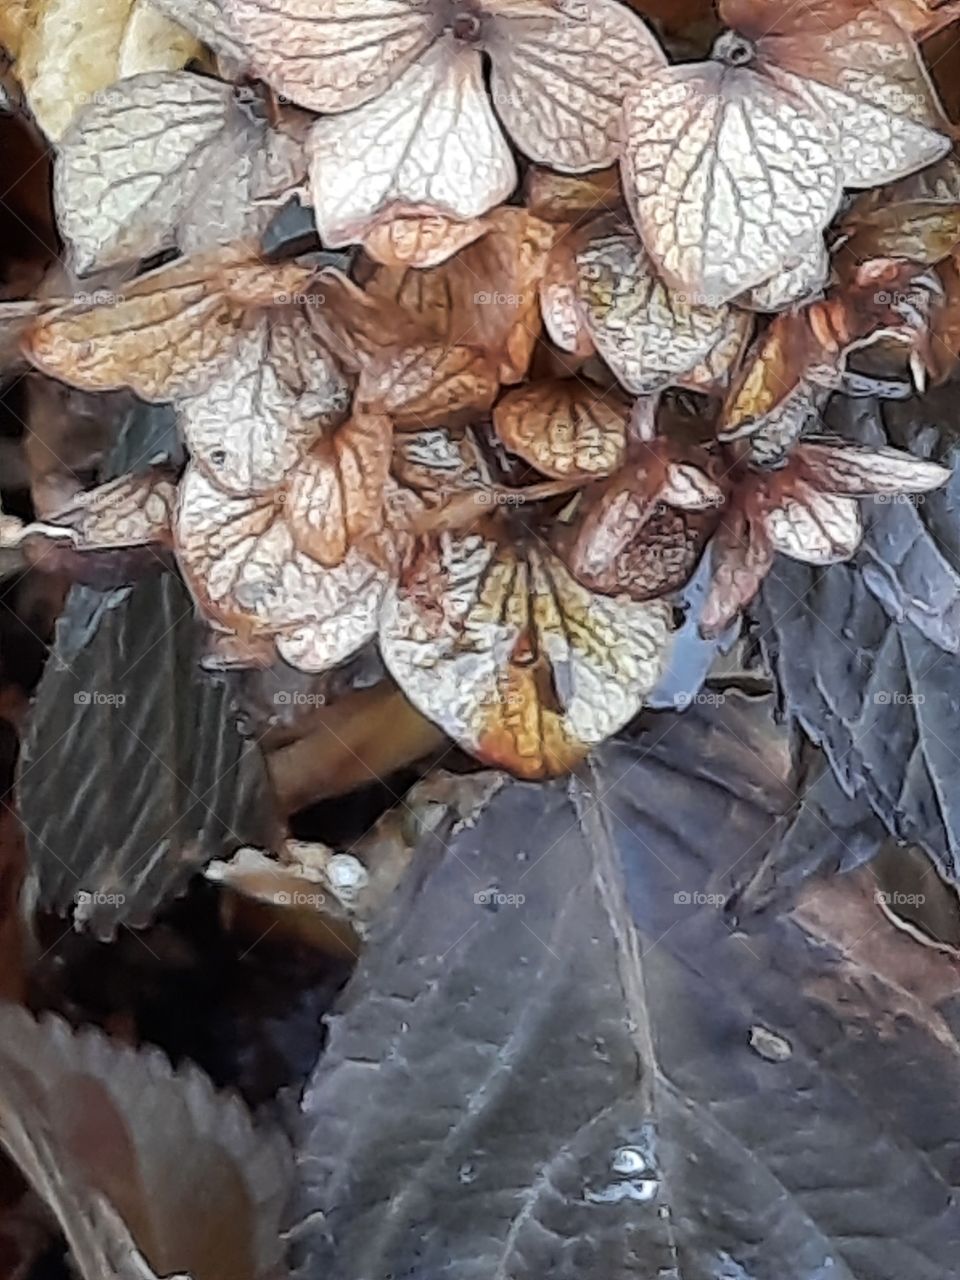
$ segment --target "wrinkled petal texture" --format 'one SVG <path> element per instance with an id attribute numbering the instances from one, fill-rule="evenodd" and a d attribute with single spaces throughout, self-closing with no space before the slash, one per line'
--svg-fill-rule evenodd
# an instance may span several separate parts
<path id="1" fill-rule="evenodd" d="M 589 5 L 578 6 L 576 17 L 562 11 L 549 20 L 531 22 L 502 20 L 490 47 L 493 64 L 492 93 L 499 114 L 516 145 L 531 158 L 561 171 L 576 172 L 610 165 L 619 155 L 619 117 L 625 92 L 651 70 L 664 66 L 666 58 L 655 38 L 640 19 L 617 0 L 590 0 Z"/>
<path id="2" fill-rule="evenodd" d="M 637 396 L 657 392 L 699 365 L 726 334 L 728 310 L 705 305 L 695 296 L 670 289 L 657 275 L 636 235 L 625 231 L 597 237 L 577 255 L 578 289 L 586 326 L 597 349 L 622 384 Z"/>
<path id="3" fill-rule="evenodd" d="M 579 586 L 553 554 L 534 547 L 522 552 L 474 536 L 458 539 L 443 536 L 424 550 L 399 588 L 387 594 L 381 629 L 381 648 L 390 671 L 414 704 L 469 751 L 524 778 L 538 778 L 567 772 L 593 747 L 633 717 L 662 673 L 669 641 L 670 609 L 660 601 L 642 605 L 595 596 Z"/>
<path id="4" fill-rule="evenodd" d="M 802 483 L 795 483 L 791 490 L 778 501 L 764 510 L 764 526 L 774 550 L 798 560 L 817 565 L 825 565 L 848 559 L 857 549 L 863 532 L 858 503 L 855 498 L 820 492 Z"/>
<path id="5" fill-rule="evenodd" d="M 829 278 L 830 270 L 830 257 L 823 236 L 818 236 L 813 244 L 794 262 L 788 263 L 784 268 L 762 284 L 755 287 L 744 297 L 738 300 L 739 304 L 761 312 L 773 313 L 785 310 L 822 292 Z"/>
<path id="6" fill-rule="evenodd" d="M 74 530 L 79 550 L 119 549 L 169 541 L 176 494 L 176 482 L 164 473 L 145 472 L 137 475 L 127 475 L 78 494 L 70 506 L 51 515 L 46 523 Z"/>
<path id="7" fill-rule="evenodd" d="M 852 444 L 837 445 L 821 443 L 808 439 L 798 446 L 794 454 L 798 466 L 815 487 L 831 493 L 864 496 L 875 494 L 920 493 L 942 486 L 950 477 L 949 469 L 936 463 L 917 458 L 907 452 L 891 448 L 870 449 Z"/>
<path id="8" fill-rule="evenodd" d="M 225 0 L 225 9 L 240 42 L 250 53 L 255 71 L 274 88 L 301 105 L 318 112 L 338 112 L 358 107 L 385 92 L 433 43 L 437 34 L 435 6 L 426 0 L 284 0 Z"/>
<path id="9" fill-rule="evenodd" d="M 503 445 L 548 476 L 560 479 L 575 477 L 593 478 L 611 474 L 622 462 L 626 446 L 626 429 L 630 408 L 614 394 L 606 394 L 576 379 L 556 380 L 528 385 L 510 392 L 497 405 L 494 414 L 494 424 Z"/>
<path id="10" fill-rule="evenodd" d="M 717 62 L 669 68 L 653 74 L 628 95 L 625 107 L 624 190 L 645 244 L 668 280 L 677 288 L 703 295 L 717 305 L 768 279 L 798 257 L 829 222 L 838 208 L 842 186 L 835 127 L 803 98 L 749 68 L 728 68 Z"/>
<path id="11" fill-rule="evenodd" d="M 457 53 L 445 40 L 437 44 L 380 98 L 345 115 L 317 121 L 308 143 L 314 211 L 320 236 L 328 247 L 339 247 L 361 239 L 384 213 L 435 213 L 461 220 L 477 218 L 507 198 L 518 181 L 515 164 L 483 86 L 481 56 L 473 50 Z"/>
<path id="12" fill-rule="evenodd" d="M 180 485 L 174 540 L 178 563 L 197 602 L 207 615 L 246 636 L 276 636 L 280 652 L 305 670 L 322 671 L 344 662 L 374 636 L 387 575 L 355 551 L 336 569 L 327 569 L 297 550 L 282 507 L 270 497 L 232 498 L 212 483 L 199 468 L 189 467 Z"/>

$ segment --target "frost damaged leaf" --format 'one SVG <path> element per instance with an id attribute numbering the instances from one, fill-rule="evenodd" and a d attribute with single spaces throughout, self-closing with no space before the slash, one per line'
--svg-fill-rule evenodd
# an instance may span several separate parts
<path id="1" fill-rule="evenodd" d="M 291 309 L 277 312 L 275 318 L 264 315 L 256 326 L 241 334 L 236 346 L 205 390 L 178 401 L 178 424 L 192 456 L 220 486 L 232 493 L 251 493 L 275 487 L 321 432 L 341 421 L 348 409 L 350 390 L 343 374 L 302 311 Z"/>
<path id="2" fill-rule="evenodd" d="M 148 71 L 177 70 L 200 53 L 199 45 L 183 29 L 152 12 L 145 20 L 146 0 L 104 0 L 92 7 L 84 0 L 29 0 L 15 70 L 25 89 L 32 112 L 45 132 L 55 141 L 63 135 L 77 111 L 87 103 L 111 100 L 115 81 L 122 76 Z"/>
<path id="3" fill-rule="evenodd" d="M 330 569 L 342 564 L 349 549 L 365 537 L 379 532 L 383 525 L 384 490 L 390 470 L 392 438 L 392 422 L 388 417 L 358 414 L 338 430 L 332 438 L 316 445 L 291 475 L 286 500 L 286 517 L 297 548 Z"/>
<path id="4" fill-rule="evenodd" d="M 575 172 L 609 165 L 618 158 L 620 112 L 625 91 L 650 71 L 663 66 L 667 58 L 645 23 L 616 0 L 590 0 L 589 5 L 559 4 L 557 15 L 527 23 L 505 19 L 488 47 L 493 64 L 492 93 L 501 119 L 518 147 L 532 159 L 562 171 Z"/>
<path id="5" fill-rule="evenodd" d="M 605 394 L 578 379 L 553 379 L 513 390 L 500 401 L 494 412 L 494 425 L 503 445 L 548 476 L 560 479 L 574 477 L 591 478 L 610 474 L 621 464 L 624 455 L 630 407 L 614 393 Z"/>
<path id="6" fill-rule="evenodd" d="M 443 42 L 437 44 L 380 98 L 348 114 L 319 120 L 312 130 L 308 145 L 314 211 L 320 236 L 327 248 L 337 248 L 360 240 L 384 217 L 432 213 L 463 221 L 479 217 L 508 197 L 518 181 L 515 164 L 484 90 L 480 54 L 471 50 L 453 58 Z"/>
<path id="7" fill-rule="evenodd" d="M 187 255 L 241 239 L 259 237 L 274 214 L 277 195 L 296 184 L 305 174 L 304 142 L 306 117 L 288 111 L 272 129 L 232 86 L 191 74 L 156 72 L 126 79 L 82 111 L 63 138 L 56 165 L 55 199 L 58 221 L 80 273 L 146 257 L 176 245 Z"/>
<path id="8" fill-rule="evenodd" d="M 671 285 L 724 302 L 770 278 L 801 253 L 832 219 L 841 197 L 842 180 L 835 127 L 795 93 L 749 67 L 713 62 L 671 67 L 648 77 L 628 95 L 625 105 L 624 184 L 626 196 L 646 246 Z"/>
<path id="9" fill-rule="evenodd" d="M 283 494 L 242 498 L 228 497 L 195 466 L 190 466 L 180 483 L 174 546 L 180 568 L 202 611 L 243 637 L 275 637 L 280 654 L 303 670 L 320 671 L 339 665 L 374 637 L 387 575 L 355 550 L 350 552 L 339 567 L 329 570 L 298 550 L 285 514 Z"/>
<path id="10" fill-rule="evenodd" d="M 700 295 L 689 295 L 671 289 L 660 280 L 635 233 L 627 230 L 615 230 L 593 236 L 576 255 L 579 298 L 586 327 L 597 349 L 623 386 L 638 396 L 660 391 L 697 367 L 728 333 L 729 310 Z"/>
<path id="11" fill-rule="evenodd" d="M 235 1096 L 218 1093 L 203 1072 L 189 1064 L 175 1070 L 160 1050 L 127 1046 L 94 1029 L 74 1031 L 61 1019 L 48 1016 L 39 1021 L 21 1007 L 1 1005 L 0 1141 L 57 1219 L 84 1280 L 188 1273 L 190 1280 L 267 1280 L 282 1264 L 281 1224 L 292 1179 L 288 1147 L 278 1134 L 255 1128 L 244 1104 Z M 111 1257 L 114 1233 L 133 1242 L 150 1269 L 138 1270 L 119 1249 Z"/>
<path id="12" fill-rule="evenodd" d="M 458 539 L 443 535 L 426 547 L 385 602 L 379 640 L 385 661 L 407 697 L 426 715 L 476 756 L 530 780 L 567 772 L 594 746 L 634 717 L 661 675 L 669 643 L 671 611 L 662 601 L 641 605 L 594 596 L 578 585 L 553 554 L 536 546 L 517 550 L 476 535 Z"/>

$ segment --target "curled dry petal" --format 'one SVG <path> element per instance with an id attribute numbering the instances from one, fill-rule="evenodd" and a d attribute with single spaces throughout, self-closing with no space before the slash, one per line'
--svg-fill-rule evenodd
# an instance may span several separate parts
<path id="1" fill-rule="evenodd" d="M 519 209 L 502 209 L 489 216 L 487 234 L 441 266 L 425 271 L 382 268 L 375 273 L 368 286 L 368 295 L 384 304 L 396 304 L 449 346 L 463 345 L 484 350 L 493 360 L 503 383 L 520 382 L 527 370 L 541 326 L 537 291 L 557 232 L 555 228 Z"/>
<path id="2" fill-rule="evenodd" d="M 434 343 L 399 349 L 386 350 L 381 361 L 368 363 L 360 376 L 355 403 L 364 411 L 388 414 L 398 428 L 415 430 L 471 418 L 491 407 L 499 390 L 499 380 L 495 364 L 485 352 L 474 347 Z"/>
<path id="3" fill-rule="evenodd" d="M 859 508 L 855 499 L 818 491 L 797 480 L 790 491 L 785 493 L 780 500 L 767 505 L 763 512 L 763 523 L 771 545 L 775 551 L 811 564 L 826 565 L 847 559 L 857 550 L 863 531 Z"/>
<path id="4" fill-rule="evenodd" d="M 688 372 L 678 377 L 676 386 L 710 395 L 723 395 L 727 390 L 734 374 L 738 371 L 754 330 L 753 317 L 747 312 L 731 306 L 721 337 L 703 360 Z"/>
<path id="5" fill-rule="evenodd" d="M 292 308 L 279 309 L 272 318 L 265 313 L 243 333 L 208 385 L 198 393 L 180 399 L 177 410 L 178 424 L 192 457 L 224 489 L 241 495 L 275 487 L 311 444 L 327 428 L 342 421 L 349 407 L 350 389 L 334 358 L 318 337 L 305 311 Z"/>
<path id="6" fill-rule="evenodd" d="M 619 117 L 625 91 L 650 71 L 663 66 L 667 60 L 656 39 L 641 20 L 616 0 L 591 0 L 587 6 L 572 0 L 560 0 L 557 14 L 545 20 L 527 22 L 503 20 L 488 46 L 493 64 L 492 91 L 500 117 L 519 148 L 531 158 L 561 171 L 574 172 L 610 165 L 619 155 Z"/>
<path id="7" fill-rule="evenodd" d="M 297 548 L 330 569 L 342 564 L 349 549 L 365 537 L 379 532 L 383 525 L 384 492 L 390 468 L 393 423 L 385 416 L 357 414 L 331 437 L 317 444 L 296 468 L 289 482 L 286 503 L 286 517 Z"/>
<path id="8" fill-rule="evenodd" d="M 574 236 L 562 235 L 551 251 L 539 287 L 541 311 L 544 326 L 550 339 L 561 351 L 585 359 L 595 354 L 596 349 L 588 329 L 578 295 L 578 271 L 576 261 L 577 244 Z"/>
<path id="9" fill-rule="evenodd" d="M 373 226 L 363 239 L 363 246 L 369 257 L 380 264 L 393 267 L 428 268 L 440 265 L 460 250 L 475 242 L 489 230 L 489 223 L 483 218 L 460 221 L 437 214 L 423 215 L 409 214 L 387 219 Z"/>
<path id="10" fill-rule="evenodd" d="M 445 535 L 427 545 L 397 589 L 391 590 L 385 603 L 380 638 L 385 661 L 409 700 L 457 741 L 485 761 L 530 779 L 566 773 L 594 746 L 630 720 L 663 673 L 669 641 L 670 609 L 659 600 L 645 605 L 595 596 L 579 585 L 553 554 L 538 547 L 510 548 L 476 535 L 458 539 Z"/>
<path id="11" fill-rule="evenodd" d="M 736 439 L 757 429 L 796 393 L 818 348 L 813 339 L 804 314 L 785 313 L 776 317 L 757 341 L 739 376 L 735 379 L 722 413 L 718 431 L 719 438 L 725 440 Z"/>
<path id="12" fill-rule="evenodd" d="M 300 182 L 305 174 L 303 117 L 288 111 L 277 129 L 270 128 L 231 86 L 193 74 L 155 72 L 127 79 L 82 111 L 64 137 L 57 158 L 54 193 L 58 222 L 80 273 L 146 257 L 177 244 L 185 255 L 261 234 L 275 211 L 268 200 Z"/>
<path id="13" fill-rule="evenodd" d="M 728 334 L 728 308 L 714 305 L 702 295 L 672 290 L 658 277 L 638 238 L 630 231 L 616 230 L 594 236 L 577 255 L 578 292 L 587 329 L 597 349 L 622 384 L 636 395 L 653 394 L 695 369 Z"/>
<path id="14" fill-rule="evenodd" d="M 396 437 L 392 466 L 393 474 L 401 484 L 412 488 L 428 500 L 441 500 L 455 493 L 489 488 L 493 483 L 489 465 L 476 437 L 469 429 L 458 435 L 443 427 L 415 432 L 406 432 Z"/>
<path id="15" fill-rule="evenodd" d="M 813 486 L 826 492 L 864 497 L 873 494 L 920 493 L 942 486 L 950 477 L 950 470 L 940 464 L 918 458 L 907 452 L 892 448 L 870 448 L 850 443 L 823 442 L 809 438 L 796 447 L 793 455 L 797 469 L 808 478 Z"/>
<path id="16" fill-rule="evenodd" d="M 503 444 L 547 476 L 563 479 L 574 477 L 592 478 L 611 474 L 623 461 L 630 406 L 614 393 L 605 393 L 578 379 L 553 379 L 513 390 L 502 399 L 494 411 L 494 425 Z"/>
<path id="17" fill-rule="evenodd" d="M 434 44 L 438 25 L 431 5 L 423 0 L 381 0 L 367 12 L 361 0 L 325 0 L 277 5 L 274 0 L 225 0 L 225 9 L 240 42 L 248 50 L 254 70 L 281 93 L 316 112 L 336 112 L 358 107 L 382 94 Z"/>
<path id="18" fill-rule="evenodd" d="M 775 553 L 765 530 L 759 520 L 752 520 L 742 508 L 735 508 L 723 517 L 719 530 L 710 547 L 712 576 L 709 590 L 702 609 L 699 625 L 700 632 L 707 637 L 720 635 L 756 595 L 773 564 Z"/>
<path id="19" fill-rule="evenodd" d="M 437 43 L 381 97 L 349 113 L 320 120 L 312 129 L 308 146 L 314 211 L 321 240 L 329 247 L 339 247 L 360 240 L 384 217 L 436 213 L 459 221 L 477 218 L 507 198 L 517 183 L 516 167 L 484 89 L 480 54 L 473 50 L 456 52 L 445 39 Z"/>
<path id="20" fill-rule="evenodd" d="M 373 637 L 388 575 L 354 549 L 336 569 L 327 569 L 297 549 L 282 501 L 272 494 L 243 498 L 228 497 L 197 468 L 190 465 L 180 483 L 175 531 L 175 549 L 180 569 L 203 612 L 243 637 L 275 637 L 280 654 L 306 671 L 324 671 L 346 660 Z"/>
<path id="21" fill-rule="evenodd" d="M 726 66 L 719 61 L 668 68 L 651 76 L 629 94 L 625 106 L 624 183 L 627 199 L 645 244 L 672 285 L 723 302 L 768 279 L 797 256 L 825 228 L 838 207 L 842 186 L 835 128 L 826 117 L 820 118 L 796 92 L 747 67 Z"/>
<path id="22" fill-rule="evenodd" d="M 244 67 L 248 60 L 247 51 L 237 36 L 225 12 L 226 0 L 150 0 L 151 6 L 166 15 L 211 49 L 222 59 L 238 68 Z"/>

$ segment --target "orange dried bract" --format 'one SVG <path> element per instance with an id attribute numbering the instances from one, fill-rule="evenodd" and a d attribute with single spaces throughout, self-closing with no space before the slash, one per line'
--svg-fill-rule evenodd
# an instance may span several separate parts
<path id="1" fill-rule="evenodd" d="M 615 392 L 606 393 L 578 379 L 553 379 L 513 390 L 500 401 L 494 412 L 494 425 L 503 444 L 546 475 L 560 479 L 582 477 L 586 479 L 611 474 L 624 458 L 630 405 Z"/>

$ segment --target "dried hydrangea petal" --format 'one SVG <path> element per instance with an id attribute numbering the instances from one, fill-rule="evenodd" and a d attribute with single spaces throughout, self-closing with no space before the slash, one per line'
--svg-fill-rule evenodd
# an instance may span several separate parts
<path id="1" fill-rule="evenodd" d="M 597 349 L 622 384 L 637 396 L 656 393 L 699 365 L 727 332 L 728 308 L 712 306 L 701 297 L 672 290 L 658 277 L 638 238 L 630 231 L 616 231 L 594 237 L 577 255 L 578 291 L 587 328 Z"/>
<path id="2" fill-rule="evenodd" d="M 939 464 L 918 458 L 907 452 L 892 448 L 871 448 L 849 443 L 824 443 L 808 438 L 795 451 L 797 462 L 806 477 L 817 487 L 828 492 L 858 496 L 877 494 L 920 493 L 942 486 L 950 477 L 950 469 Z"/>
<path id="3" fill-rule="evenodd" d="M 272 129 L 241 106 L 232 87 L 198 75 L 156 72 L 127 79 L 80 113 L 60 144 L 56 166 L 54 192 L 58 223 L 80 273 L 144 258 L 176 244 L 187 254 L 261 234 L 275 210 L 258 200 L 270 186 L 291 186 L 306 173 L 302 133 Z"/>
<path id="4" fill-rule="evenodd" d="M 237 36 L 249 54 L 255 71 L 278 91 L 303 106 L 317 112 L 338 112 L 358 107 L 384 93 L 434 43 L 438 26 L 431 5 L 420 0 L 378 0 L 372 4 L 357 0 L 291 0 L 279 5 L 273 0 L 226 0 L 226 10 Z"/>
<path id="5" fill-rule="evenodd" d="M 385 219 L 373 227 L 363 239 L 363 247 L 369 257 L 383 265 L 423 269 L 438 266 L 488 232 L 489 225 L 485 219 L 479 218 L 462 221 L 436 214 L 424 215 L 409 214 Z"/>
<path id="6" fill-rule="evenodd" d="M 353 550 L 336 569 L 327 569 L 297 549 L 282 506 L 272 495 L 237 498 L 227 496 L 198 468 L 190 466 L 180 483 L 174 545 L 181 571 L 201 609 L 211 617 L 244 636 L 274 636 L 285 643 L 309 633 L 310 643 L 303 656 L 304 669 L 320 671 L 340 664 L 367 643 L 376 632 L 378 612 L 387 581 L 387 573 Z"/>
<path id="7" fill-rule="evenodd" d="M 437 43 L 381 97 L 345 115 L 321 119 L 313 128 L 308 145 L 314 212 L 321 239 L 330 248 L 359 241 L 383 216 L 435 213 L 463 221 L 478 217 L 506 199 L 517 183 L 516 167 L 484 88 L 480 55 L 474 50 L 456 52 L 444 41 Z"/>
<path id="8" fill-rule="evenodd" d="M 631 408 L 613 393 L 605 394 L 578 379 L 554 379 L 513 390 L 500 401 L 494 412 L 494 424 L 503 445 L 546 475 L 560 479 L 581 476 L 587 478 L 611 474 L 622 462 L 626 446 L 626 428 Z"/>
<path id="9" fill-rule="evenodd" d="M 665 55 L 646 25 L 617 0 L 591 0 L 588 6 L 558 3 L 559 12 L 549 20 L 530 22 L 502 19 L 488 46 L 493 64 L 492 93 L 499 114 L 516 145 L 531 158 L 561 171 L 574 172 L 610 165 L 618 156 L 620 113 L 625 92 L 648 71 L 665 65 Z"/>
<path id="10" fill-rule="evenodd" d="M 120 477 L 77 494 L 69 506 L 52 513 L 42 525 L 26 526 L 21 537 L 36 532 L 47 532 L 48 525 L 72 532 L 75 547 L 79 550 L 107 550 L 170 542 L 172 519 L 176 495 L 176 482 L 167 471 L 158 469 Z"/>
<path id="11" fill-rule="evenodd" d="M 178 422 L 192 457 L 226 490 L 240 495 L 274 488 L 324 429 L 343 420 L 351 394 L 344 376 L 304 315 L 291 308 L 271 320 L 265 314 L 238 342 L 207 388 L 178 402 Z"/>
<path id="12" fill-rule="evenodd" d="M 824 565 L 847 559 L 854 553 L 861 540 L 863 531 L 858 502 L 855 498 L 824 493 L 798 482 L 778 502 L 766 507 L 763 518 L 764 528 L 774 550 L 805 562 L 817 565 Z"/>
<path id="13" fill-rule="evenodd" d="M 427 546 L 399 587 L 388 594 L 379 638 L 386 663 L 409 700 L 464 747 L 488 762 L 530 779 L 566 773 L 595 745 L 617 730 L 637 712 L 663 671 L 669 642 L 670 610 L 662 601 L 643 605 L 596 596 L 579 585 L 555 556 L 535 546 L 522 551 L 473 536 L 457 539 L 445 535 Z"/>
<path id="14" fill-rule="evenodd" d="M 299 549 L 329 569 L 343 563 L 349 549 L 364 537 L 378 532 L 383 526 L 384 489 L 390 469 L 392 436 L 392 421 L 384 416 L 357 414 L 337 431 L 332 439 L 321 442 L 298 465 L 289 480 L 285 513 L 295 543 Z"/>
<path id="15" fill-rule="evenodd" d="M 792 260 L 825 228 L 839 206 L 842 184 L 836 127 L 801 96 L 752 69 L 713 62 L 674 67 L 652 74 L 628 95 L 625 107 L 624 184 L 627 199 L 646 246 L 672 285 L 721 303 L 770 278 Z"/>
<path id="16" fill-rule="evenodd" d="M 701 612 L 699 630 L 706 637 L 720 635 L 755 596 L 773 564 L 775 553 L 762 525 L 747 519 L 741 511 L 723 520 L 710 548 L 711 560 L 711 584 Z"/>
<path id="17" fill-rule="evenodd" d="M 818 236 L 815 241 L 796 261 L 788 263 L 779 271 L 738 300 L 738 304 L 758 311 L 771 313 L 785 310 L 822 292 L 830 276 L 830 257 L 823 236 Z"/>

